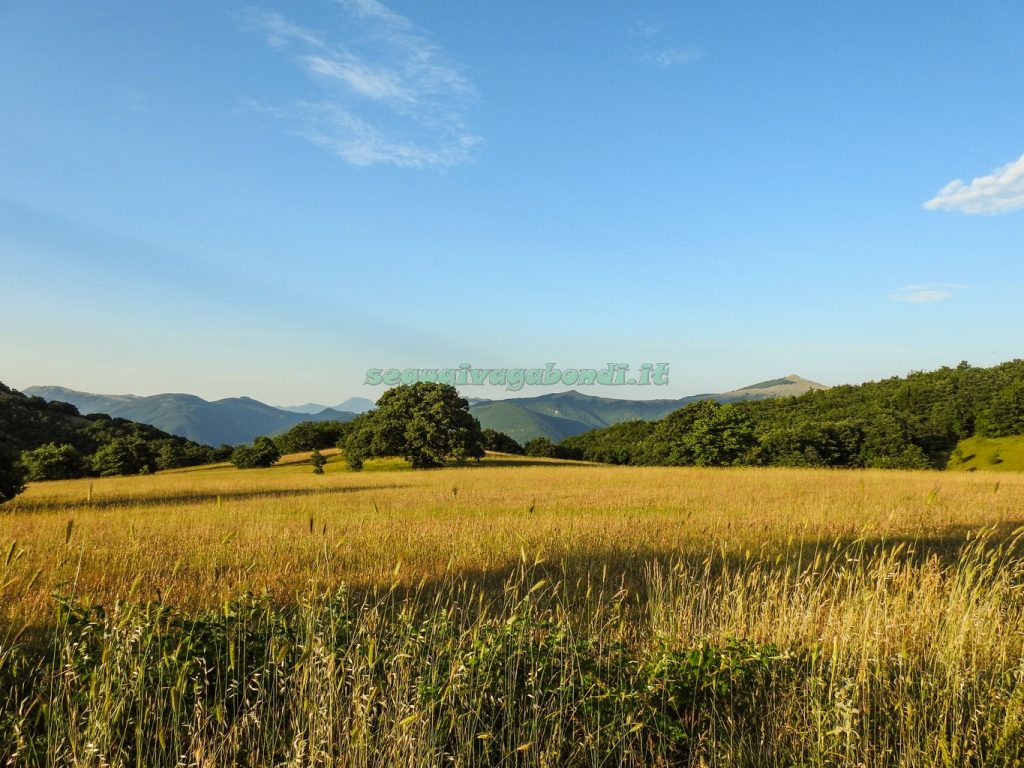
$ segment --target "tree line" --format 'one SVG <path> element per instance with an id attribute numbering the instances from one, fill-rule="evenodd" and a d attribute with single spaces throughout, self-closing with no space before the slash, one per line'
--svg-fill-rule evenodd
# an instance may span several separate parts
<path id="1" fill-rule="evenodd" d="M 655 422 L 632 421 L 574 436 L 548 448 L 552 455 L 614 464 L 722 466 L 741 465 L 902 468 L 944 468 L 960 440 L 976 435 L 995 437 L 1024 434 L 1024 359 L 986 369 L 965 364 L 857 385 L 845 385 L 787 398 L 720 404 L 710 400 L 693 403 Z"/>

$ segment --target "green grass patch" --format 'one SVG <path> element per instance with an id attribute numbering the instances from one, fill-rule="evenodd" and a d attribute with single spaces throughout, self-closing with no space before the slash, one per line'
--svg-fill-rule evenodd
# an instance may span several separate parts
<path id="1" fill-rule="evenodd" d="M 964 471 L 1001 471 L 1020 472 L 1024 471 L 1024 436 L 1010 436 L 1012 437 L 993 438 L 974 437 L 960 441 L 950 458 L 946 469 Z"/>

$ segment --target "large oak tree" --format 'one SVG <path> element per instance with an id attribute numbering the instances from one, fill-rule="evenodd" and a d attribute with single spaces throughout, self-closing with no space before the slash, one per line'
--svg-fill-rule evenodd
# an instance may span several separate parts
<path id="1" fill-rule="evenodd" d="M 484 438 L 478 421 L 469 412 L 469 405 L 453 386 L 439 383 L 420 382 L 391 388 L 380 397 L 375 410 L 361 416 L 353 424 L 342 446 L 350 467 L 360 469 L 364 459 L 373 456 L 402 456 L 415 468 L 441 467 L 448 460 L 464 461 L 470 458 L 481 458 L 484 454 Z"/>

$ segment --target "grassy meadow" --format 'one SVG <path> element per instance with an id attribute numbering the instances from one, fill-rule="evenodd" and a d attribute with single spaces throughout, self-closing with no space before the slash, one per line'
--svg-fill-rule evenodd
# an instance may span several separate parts
<path id="1" fill-rule="evenodd" d="M 1013 436 L 994 438 L 975 436 L 959 442 L 948 463 L 947 469 L 966 471 L 1024 472 L 1024 436 Z"/>
<path id="2" fill-rule="evenodd" d="M 267 471 L 214 466 L 147 476 L 39 483 L 0 510 L 0 762 L 11 765 L 286 766 L 1011 766 L 1024 764 L 1024 559 L 1017 530 L 1024 522 L 1024 476 L 1015 474 L 765 469 L 685 469 L 614 467 L 492 456 L 477 465 L 413 473 L 397 461 L 368 462 L 366 472 L 352 473 L 333 455 L 324 476 L 312 476 L 305 456 L 291 456 Z"/>

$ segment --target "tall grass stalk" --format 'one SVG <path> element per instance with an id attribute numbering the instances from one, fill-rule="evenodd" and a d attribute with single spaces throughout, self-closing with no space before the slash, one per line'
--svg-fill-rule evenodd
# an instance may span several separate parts
<path id="1" fill-rule="evenodd" d="M 645 594 L 638 599 L 608 576 L 579 584 L 550 579 L 559 569 L 525 561 L 496 593 L 452 572 L 443 584 L 361 591 L 310 589 L 288 606 L 261 596 L 243 596 L 212 610 L 180 612 L 162 602 L 122 602 L 106 609 L 69 598 L 58 601 L 51 646 L 44 650 L 8 638 L 0 650 L 0 754 L 7 765 L 44 766 L 865 766 L 1018 766 L 1024 763 L 1024 561 L 1019 536 L 1000 540 L 981 534 L 951 555 L 930 554 L 907 544 L 836 544 L 769 557 L 725 549 L 699 559 L 647 566 Z"/>

